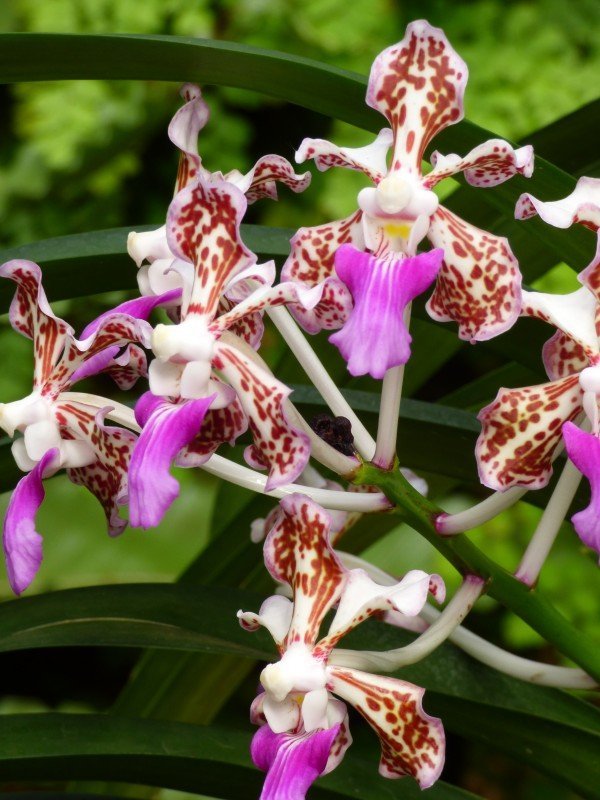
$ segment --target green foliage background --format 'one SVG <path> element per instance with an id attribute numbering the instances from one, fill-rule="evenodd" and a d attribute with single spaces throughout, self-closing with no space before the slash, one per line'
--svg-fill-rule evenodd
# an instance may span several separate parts
<path id="1" fill-rule="evenodd" d="M 45 0 L 15 0 L 0 5 L 0 30 L 75 33 L 160 33 L 228 40 L 295 53 L 366 74 L 376 53 L 401 37 L 408 21 L 422 16 L 443 28 L 470 68 L 466 110 L 470 120 L 511 139 L 527 141 L 527 134 L 596 98 L 600 68 L 600 4 L 594 0 L 473 1 L 393 2 L 389 0 L 213 0 Z M 0 88 L 3 114 L 0 120 L 0 246 L 7 247 L 59 235 L 109 227 L 161 223 L 171 194 L 177 156 L 167 139 L 166 126 L 179 102 L 176 85 L 156 82 L 74 81 L 34 83 Z M 218 484 L 204 473 L 180 472 L 182 495 L 157 531 L 130 531 L 115 541 L 106 538 L 102 513 L 93 499 L 61 477 L 48 483 L 48 501 L 40 515 L 40 529 L 45 531 L 45 562 L 33 591 L 115 582 L 174 580 L 206 544 Z M 213 117 L 201 137 L 200 150 L 209 169 L 247 168 L 263 152 L 278 152 L 289 158 L 304 135 L 324 136 L 356 147 L 369 141 L 364 131 L 239 90 L 210 88 L 206 92 Z M 542 577 L 541 588 L 577 627 L 593 637 L 600 634 L 600 598 L 588 588 L 597 578 L 594 560 L 573 542 L 574 532 L 566 525 Z M 315 175 L 309 192 L 252 210 L 251 221 L 293 227 L 335 218 L 353 209 L 362 176 L 341 170 Z M 416 567 L 440 571 L 452 587 L 457 575 L 422 538 L 401 526 L 367 550 L 369 559 L 397 572 Z M 541 512 L 523 503 L 472 535 L 487 555 L 513 569 Z M 473 624 L 494 640 L 534 657 L 545 657 L 540 640 L 520 621 L 487 599 Z M 30 343 L 12 333 L 3 317 L 0 333 L 3 361 L 11 367 L 0 372 L 0 398 L 7 401 L 30 392 Z M 510 796 L 511 766 L 504 763 L 472 767 L 476 753 L 466 768 L 470 788 L 483 793 L 505 783 L 497 797 Z M 434 369 L 421 381 L 412 365 L 406 378 L 410 395 L 424 399 L 439 398 L 453 391 L 456 382 Z M 116 297 L 101 297 L 78 307 L 76 302 L 63 302 L 56 312 L 80 323 Z M 559 263 L 539 286 L 555 292 L 573 287 L 574 272 Z M 469 505 L 474 498 L 453 492 L 453 485 L 433 482 L 433 491 L 448 509 Z M 34 688 L 28 701 L 23 692 L 8 693 L 0 708 L 5 711 L 40 706 Z M 560 797 L 545 782 L 533 778 L 521 784 L 522 797 Z M 459 363 L 466 379 L 493 366 L 467 354 Z M 279 352 L 275 336 L 269 333 L 273 360 Z M 416 351 L 415 362 L 436 356 Z M 2 574 L 0 596 L 10 596 Z M 0 500 L 2 514 L 9 497 Z"/>

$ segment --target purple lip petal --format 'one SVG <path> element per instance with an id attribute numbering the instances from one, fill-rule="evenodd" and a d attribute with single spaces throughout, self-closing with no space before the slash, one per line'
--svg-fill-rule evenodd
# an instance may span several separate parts
<path id="1" fill-rule="evenodd" d="M 5 517 L 3 535 L 3 544 L 9 583 L 15 594 L 20 595 L 32 582 L 40 566 L 42 559 L 42 537 L 35 529 L 35 520 L 36 514 L 45 496 L 42 480 L 45 472 L 59 453 L 58 448 L 52 448 L 46 452 L 33 470 L 21 479 L 13 492 Z"/>
<path id="2" fill-rule="evenodd" d="M 571 422 L 567 422 L 562 426 L 562 431 L 568 456 L 575 466 L 590 481 L 591 493 L 591 500 L 587 508 L 573 515 L 572 521 L 576 531 L 583 543 L 600 554 L 600 440 L 593 434 L 583 431 Z"/>
<path id="3" fill-rule="evenodd" d="M 354 309 L 344 327 L 329 337 L 329 341 L 336 345 L 347 362 L 349 372 L 355 376 L 368 374 L 380 380 L 388 369 L 406 363 L 410 356 L 411 337 L 404 323 L 403 315 L 406 305 L 423 292 L 433 283 L 442 263 L 443 251 L 438 249 L 410 258 L 386 259 L 377 258 L 368 253 L 359 251 L 351 245 L 342 245 L 335 254 L 335 266 L 338 276 L 350 289 L 354 302 Z"/>
<path id="4" fill-rule="evenodd" d="M 325 771 L 330 752 L 340 727 L 340 723 L 331 728 L 302 734 L 284 733 L 276 734 L 265 724 L 254 735 L 251 746 L 251 757 L 256 766 L 267 773 L 259 800 L 303 800 L 312 783 Z"/>
<path id="5" fill-rule="evenodd" d="M 81 335 L 81 340 L 87 339 L 98 330 L 102 322 L 107 318 L 115 314 L 126 314 L 135 318 L 140 319 L 147 320 L 151 312 L 160 305 L 172 303 L 180 299 L 182 294 L 181 288 L 176 288 L 162 294 L 154 296 L 144 296 L 127 301 L 103 313 L 85 327 Z"/>
<path id="6" fill-rule="evenodd" d="M 79 366 L 72 375 L 70 381 L 73 384 L 88 377 L 98 374 L 107 368 L 113 359 L 121 349 L 119 345 L 113 345 L 97 353 Z"/>
<path id="7" fill-rule="evenodd" d="M 158 524 L 179 493 L 179 483 L 170 474 L 169 469 L 179 452 L 196 437 L 205 416 L 216 395 L 175 404 L 166 401 L 147 392 L 140 399 L 136 407 L 136 418 L 143 428 L 133 452 L 129 470 L 129 496 L 130 524 L 134 527 L 150 528 Z"/>

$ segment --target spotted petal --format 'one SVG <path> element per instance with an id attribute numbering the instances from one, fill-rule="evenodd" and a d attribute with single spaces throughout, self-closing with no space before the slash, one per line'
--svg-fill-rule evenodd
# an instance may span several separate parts
<path id="1" fill-rule="evenodd" d="M 482 431 L 476 444 L 476 455 L 480 478 L 483 484 L 495 490 L 503 491 L 513 486 L 519 486 L 537 489 L 546 485 L 552 473 L 552 459 L 561 439 L 561 429 L 563 424 L 576 418 L 582 411 L 582 394 L 578 375 L 573 375 L 554 382 L 520 389 L 500 389 L 495 400 L 480 411 L 478 418 L 482 424 Z"/>
<path id="2" fill-rule="evenodd" d="M 405 616 L 414 617 L 420 613 L 427 600 L 432 577 L 436 586 L 441 580 L 438 576 L 431 576 L 420 570 L 413 570 L 407 573 L 399 583 L 391 586 L 382 586 L 373 581 L 363 569 L 353 569 L 348 572 L 346 581 L 340 597 L 337 610 L 326 637 L 319 642 L 316 649 L 329 652 L 342 637 L 364 620 L 379 612 L 396 611 Z"/>
<path id="3" fill-rule="evenodd" d="M 310 333 L 315 333 L 322 329 L 337 329 L 345 322 L 352 307 L 351 295 L 346 286 L 335 276 L 334 261 L 335 253 L 340 246 L 347 243 L 352 244 L 359 249 L 364 248 L 364 239 L 361 210 L 346 218 L 315 227 L 301 227 L 291 240 L 291 253 L 281 269 L 281 281 L 298 281 L 311 287 L 324 282 L 323 293 L 320 303 L 312 310 L 308 312 L 300 306 L 290 305 L 290 310 L 299 323 Z"/>
<path id="4" fill-rule="evenodd" d="M 50 375 L 63 348 L 66 337 L 75 333 L 71 327 L 53 314 L 42 286 L 42 275 L 40 267 L 31 261 L 21 260 L 13 260 L 0 265 L 0 277 L 8 278 L 17 284 L 17 289 L 10 307 L 9 316 L 12 327 L 18 332 L 33 340 L 34 346 L 34 388 L 42 387 Z"/>
<path id="5" fill-rule="evenodd" d="M 169 138 L 181 152 L 175 190 L 177 192 L 189 184 L 200 174 L 206 174 L 206 170 L 201 167 L 201 159 L 198 152 L 198 135 L 201 129 L 205 127 L 209 119 L 210 113 L 209 109 L 202 97 L 200 88 L 193 84 L 187 83 L 182 86 L 180 93 L 186 102 L 175 114 L 169 125 L 168 132 Z"/>
<path id="6" fill-rule="evenodd" d="M 294 304 L 310 311 L 319 303 L 322 293 L 322 285 L 317 285 L 309 288 L 300 283 L 291 281 L 286 281 L 273 286 L 261 285 L 247 297 L 235 305 L 228 311 L 216 318 L 212 324 L 210 329 L 217 334 L 231 327 L 247 316 L 256 314 L 269 308 L 287 304 Z"/>
<path id="7" fill-rule="evenodd" d="M 293 168 L 289 161 L 282 156 L 271 154 L 260 158 L 249 172 L 234 181 L 237 187 L 244 193 L 249 204 L 263 198 L 277 199 L 277 182 L 282 183 L 296 193 L 304 191 L 310 183 L 311 179 L 310 171 L 300 175 L 295 173 Z M 230 180 L 229 174 L 225 174 L 225 180 Z"/>
<path id="8" fill-rule="evenodd" d="M 189 301 L 183 298 L 182 317 L 192 313 L 212 318 L 216 313 L 220 296 L 224 288 L 234 275 L 256 262 L 256 256 L 243 244 L 240 234 L 240 224 L 247 207 L 245 196 L 232 184 L 218 179 L 205 180 L 201 178 L 196 182 L 186 187 L 176 195 L 169 207 L 167 222 L 167 241 L 172 252 L 177 257 L 194 264 L 195 274 Z"/>
<path id="9" fill-rule="evenodd" d="M 571 194 L 560 200 L 544 202 L 527 193 L 521 195 L 517 202 L 515 213 L 516 219 L 527 219 L 537 214 L 548 224 L 561 228 L 568 228 L 574 223 L 580 223 L 595 231 L 600 227 L 600 178 L 581 177 L 578 181 L 575 188 Z"/>
<path id="10" fill-rule="evenodd" d="M 589 365 L 589 360 L 582 346 L 559 329 L 551 338 L 545 342 L 542 351 L 542 356 L 545 369 L 549 379 L 553 381 L 578 373 Z"/>
<path id="11" fill-rule="evenodd" d="M 203 421 L 199 432 L 190 443 L 186 445 L 176 458 L 176 465 L 184 467 L 198 467 L 205 463 L 218 448 L 223 443 L 235 444 L 238 437 L 245 433 L 248 427 L 248 421 L 238 397 L 234 397 L 230 403 L 221 408 L 209 408 Z"/>
<path id="12" fill-rule="evenodd" d="M 120 517 L 118 509 L 127 502 L 128 488 L 127 475 L 132 452 L 137 439 L 135 434 L 124 428 L 106 425 L 104 421 L 111 408 L 107 407 L 94 414 L 94 410 L 77 403 L 60 403 L 60 413 L 77 432 L 79 438 L 87 442 L 93 449 L 97 457 L 95 462 L 83 467 L 67 469 L 67 475 L 73 483 L 84 486 L 93 493 L 103 507 L 107 521 L 109 535 L 114 536 L 119 535 L 127 525 L 126 521 Z"/>
<path id="13" fill-rule="evenodd" d="M 435 290 L 427 305 L 427 311 L 432 318 L 442 322 L 451 321 L 457 322 L 459 338 L 469 341 L 485 341 L 506 331 L 514 324 L 521 310 L 521 276 L 516 259 L 511 250 L 507 239 L 486 232 L 464 221 L 443 207 L 439 207 L 432 217 L 428 237 L 434 247 L 443 248 L 444 258 L 437 280 Z"/>
<path id="14" fill-rule="evenodd" d="M 148 322 L 123 313 L 116 312 L 103 315 L 98 319 L 98 325 L 92 324 L 92 333 L 83 340 L 78 340 L 71 336 L 66 337 L 63 354 L 46 381 L 43 392 L 54 396 L 68 388 L 71 383 L 113 367 L 115 357 L 119 349 L 133 343 L 139 343 L 149 346 L 152 329 Z M 152 300 L 157 298 L 144 298 Z"/>
<path id="15" fill-rule="evenodd" d="M 375 60 L 371 70 L 367 94 L 367 104 L 382 113 L 388 120 L 394 133 L 394 152 L 391 170 L 402 168 L 419 174 L 424 151 L 431 139 L 444 128 L 461 120 L 464 114 L 463 97 L 468 75 L 467 66 L 453 49 L 442 30 L 431 26 L 424 19 L 409 23 L 403 40 L 383 51 Z"/>
<path id="16" fill-rule="evenodd" d="M 267 568 L 274 579 L 291 587 L 294 595 L 293 615 L 286 641 L 286 648 L 298 641 L 312 646 L 316 641 L 323 618 L 339 597 L 345 580 L 345 572 L 329 542 L 331 519 L 327 512 L 307 497 L 296 493 L 281 500 L 280 505 L 283 513 L 269 533 L 264 543 L 264 555 Z"/>
<path id="17" fill-rule="evenodd" d="M 40 566 L 42 559 L 42 537 L 35 529 L 35 516 L 45 496 L 42 479 L 53 471 L 53 464 L 59 455 L 58 449 L 50 449 L 42 457 L 36 466 L 20 480 L 14 490 L 5 516 L 3 534 L 3 544 L 9 583 L 15 594 L 21 594 L 32 582 Z"/>
<path id="18" fill-rule="evenodd" d="M 443 155 L 437 151 L 432 152 L 431 159 L 433 169 L 424 179 L 423 183 L 427 188 L 431 188 L 446 177 L 462 172 L 468 184 L 479 187 L 488 188 L 501 184 L 517 173 L 529 178 L 533 171 L 534 160 L 533 149 L 530 145 L 515 150 L 506 140 L 492 139 L 477 146 L 464 157 L 454 154 Z"/>
<path id="19" fill-rule="evenodd" d="M 572 521 L 576 531 L 583 543 L 595 550 L 600 556 L 600 441 L 597 436 L 581 430 L 571 422 L 567 422 L 563 427 L 562 431 L 568 456 L 580 472 L 588 479 L 591 489 L 591 498 L 588 507 L 572 516 Z"/>
<path id="20" fill-rule="evenodd" d="M 393 134 L 389 128 L 383 128 L 371 144 L 358 148 L 351 148 L 341 147 L 322 139 L 304 138 L 295 156 L 297 163 L 302 163 L 309 159 L 313 159 L 319 171 L 325 171 L 331 167 L 339 166 L 363 172 L 373 181 L 377 183 L 387 174 L 387 153 L 393 142 Z"/>
<path id="21" fill-rule="evenodd" d="M 129 473 L 130 499 L 130 524 L 135 527 L 149 528 L 158 524 L 179 493 L 179 484 L 169 473 L 170 466 L 182 449 L 191 442 L 198 433 L 208 409 L 215 396 L 176 403 L 170 403 L 148 392 L 140 398 L 136 407 L 136 418 L 143 429 L 131 458 Z"/>
<path id="22" fill-rule="evenodd" d="M 557 328 L 569 337 L 582 348 L 589 360 L 597 360 L 600 356 L 596 326 L 597 300 L 587 287 L 583 287 L 565 295 L 523 291 L 522 296 L 523 300 L 522 315 L 542 319 Z"/>
<path id="23" fill-rule="evenodd" d="M 341 726 L 338 724 L 328 729 L 312 731 L 311 733 L 273 733 L 268 725 L 262 725 L 252 739 L 251 752 L 252 759 L 256 766 L 267 774 L 259 800 L 304 800 L 307 792 L 314 781 L 325 772 L 331 751 Z"/>
<path id="24" fill-rule="evenodd" d="M 266 486 L 266 491 L 294 481 L 305 467 L 310 456 L 310 440 L 306 435 L 291 426 L 285 415 L 284 403 L 292 391 L 240 351 L 219 341 L 217 345 L 217 354 L 213 362 L 216 368 L 221 370 L 228 382 L 235 390 L 247 417 L 254 442 L 262 458 L 269 466 L 269 475 Z"/>
<path id="25" fill-rule="evenodd" d="M 423 689 L 405 681 L 393 678 L 373 675 L 355 670 L 329 667 L 328 689 L 354 706 L 378 734 L 381 746 L 381 756 L 379 771 L 385 778 L 397 778 L 411 776 L 416 779 L 422 788 L 428 788 L 437 780 L 443 768 L 445 755 L 445 737 L 441 721 L 427 714 L 422 707 Z"/>

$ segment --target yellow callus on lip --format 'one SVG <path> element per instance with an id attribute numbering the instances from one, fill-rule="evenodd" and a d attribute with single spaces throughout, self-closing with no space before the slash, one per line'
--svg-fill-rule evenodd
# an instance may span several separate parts
<path id="1" fill-rule="evenodd" d="M 385 232 L 390 236 L 395 236 L 400 237 L 404 239 L 408 239 L 412 225 L 404 223 L 391 223 L 385 225 L 384 228 Z"/>

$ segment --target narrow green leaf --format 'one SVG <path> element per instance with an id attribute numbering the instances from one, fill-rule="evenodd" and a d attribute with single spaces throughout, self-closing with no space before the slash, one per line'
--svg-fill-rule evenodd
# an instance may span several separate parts
<path id="1" fill-rule="evenodd" d="M 373 131 L 381 129 L 382 117 L 365 105 L 366 77 L 311 60 L 275 51 L 269 51 L 228 42 L 165 36 L 131 35 L 94 35 L 9 33 L 0 35 L 0 82 L 94 78 L 185 81 L 195 80 L 205 84 L 216 84 L 252 90 L 290 102 Z M 519 176 L 489 192 L 473 189 L 480 203 L 492 203 L 511 216 L 516 196 L 523 191 L 531 191 L 543 197 L 562 197 L 573 188 L 573 177 L 539 157 L 533 179 L 527 181 Z M 561 257 L 574 265 L 582 264 L 592 251 L 592 236 L 581 230 L 569 236 L 537 221 L 527 223 L 534 234 L 562 253 Z M 436 149 L 463 153 L 494 135 L 466 120 L 446 129 L 433 143 Z"/>
<path id="2" fill-rule="evenodd" d="M 143 231 L 154 229 L 159 226 L 146 225 L 111 229 L 58 237 L 0 251 L 0 264 L 12 259 L 32 260 L 44 268 L 44 286 L 49 297 L 53 300 L 61 300 L 118 290 L 133 289 L 137 287 L 135 264 L 127 253 L 127 236 L 131 230 Z M 242 235 L 249 248 L 258 255 L 267 259 L 284 256 L 289 253 L 289 240 L 295 231 L 290 229 L 252 225 L 242 225 Z M 7 307 L 14 293 L 14 285 L 9 281 L 0 281 L 0 309 Z"/>
<path id="3" fill-rule="evenodd" d="M 258 797 L 264 776 L 250 764 L 249 747 L 252 730 L 242 732 L 231 728 L 209 727 L 151 720 L 139 720 L 95 715 L 30 714 L 0 716 L 0 774 L 4 780 L 105 780 L 108 775 L 114 781 L 159 786 L 202 794 L 226 800 L 246 800 L 250 797 Z M 339 768 L 318 783 L 311 793 L 315 800 L 332 800 L 347 797 L 371 800 L 418 799 L 422 793 L 414 781 L 387 781 L 377 774 L 377 758 L 367 761 L 353 754 L 355 758 L 347 757 Z M 436 800 L 466 800 L 476 796 L 441 782 L 428 790 L 428 796 Z"/>
<path id="4" fill-rule="evenodd" d="M 264 632 L 251 635 L 240 629 L 234 616 L 237 608 L 258 609 L 260 596 L 231 589 L 159 585 L 96 587 L 66 591 L 6 603 L 0 606 L 0 650 L 28 647 L 86 645 L 154 646 L 204 652 L 229 653 L 238 657 L 267 660 L 275 657 L 274 648 Z M 585 786 L 596 786 L 590 754 L 600 747 L 600 713 L 596 708 L 562 692 L 524 683 L 501 674 L 469 658 L 447 643 L 420 663 L 401 670 L 398 675 L 427 688 L 425 707 L 431 711 L 443 706 L 445 726 L 470 738 L 486 740 L 491 730 L 497 731 L 494 745 L 582 791 Z M 372 621 L 361 625 L 343 644 L 357 648 L 387 649 L 408 643 L 412 637 L 406 632 Z M 548 765 L 546 748 L 538 747 L 538 741 L 548 741 L 552 730 L 566 756 Z M 481 728 L 465 723 L 463 711 L 466 702 L 473 710 L 473 718 L 486 719 Z M 74 773 L 73 778 L 94 778 L 89 774 Z M 503 734 L 504 726 L 510 732 L 509 743 Z M 118 780 L 133 781 L 134 777 L 127 775 Z"/>

